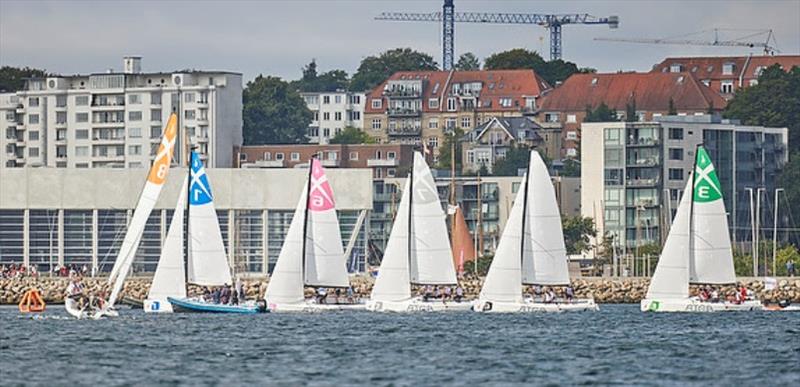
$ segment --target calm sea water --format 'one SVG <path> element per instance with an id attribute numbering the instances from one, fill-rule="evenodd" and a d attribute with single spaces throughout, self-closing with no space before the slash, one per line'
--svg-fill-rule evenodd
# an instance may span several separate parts
<path id="1" fill-rule="evenodd" d="M 483 315 L 467 313 L 398 315 L 345 312 L 311 315 L 145 315 L 142 311 L 123 310 L 120 318 L 97 321 L 82 321 L 54 318 L 65 314 L 60 306 L 51 306 L 43 319 L 21 318 L 15 308 L 0 308 L 0 385 L 36 384 L 81 385 L 405 385 L 524 384 L 723 385 L 797 385 L 800 381 L 800 313 L 642 314 L 636 305 L 602 305 L 599 313 L 503 315 Z"/>

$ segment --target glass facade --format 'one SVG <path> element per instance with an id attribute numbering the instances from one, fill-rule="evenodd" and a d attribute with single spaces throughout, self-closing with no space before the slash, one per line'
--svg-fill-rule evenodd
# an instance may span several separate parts
<path id="1" fill-rule="evenodd" d="M 235 211 L 235 223 L 236 227 L 235 238 L 235 260 L 234 267 L 237 272 L 263 272 L 264 236 L 263 211 L 240 210 Z"/>
<path id="2" fill-rule="evenodd" d="M 155 209 L 148 218 L 142 235 L 140 244 L 136 254 L 132 268 L 133 273 L 147 273 L 154 272 L 159 260 L 162 242 L 161 217 L 161 211 Z"/>
<path id="3" fill-rule="evenodd" d="M 92 231 L 93 217 L 93 211 L 89 210 L 65 210 L 63 222 L 64 230 L 64 264 L 69 265 L 74 264 L 79 267 L 85 266 L 92 267 L 92 253 L 93 235 Z"/>
<path id="4" fill-rule="evenodd" d="M 24 220 L 25 210 L 0 210 L 0 264 L 20 264 L 24 262 Z"/>
<path id="5" fill-rule="evenodd" d="M 29 210 L 29 253 L 30 265 L 35 266 L 39 272 L 51 272 L 53 267 L 58 266 L 59 239 L 58 241 L 59 229 L 59 214 L 58 210 L 43 209 Z"/>
<path id="6" fill-rule="evenodd" d="M 111 272 L 113 265 L 123 241 L 127 225 L 127 210 L 98 210 L 98 267 L 98 272 Z"/>
<path id="7" fill-rule="evenodd" d="M 268 233 L 269 237 L 268 244 L 268 271 L 271 273 L 276 262 L 293 217 L 294 210 L 274 210 L 268 212 Z"/>

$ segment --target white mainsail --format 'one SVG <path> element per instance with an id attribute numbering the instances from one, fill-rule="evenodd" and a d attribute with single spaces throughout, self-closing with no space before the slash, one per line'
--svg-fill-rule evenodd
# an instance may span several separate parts
<path id="1" fill-rule="evenodd" d="M 151 301 L 158 301 L 164 306 L 170 305 L 167 297 L 186 298 L 186 283 L 184 261 L 184 228 L 185 210 L 188 181 L 185 179 L 178 196 L 176 207 L 169 227 L 167 236 L 162 248 L 157 267 L 155 271 L 147 299 Z"/>
<path id="2" fill-rule="evenodd" d="M 525 228 L 525 242 L 526 249 L 522 263 L 522 284 L 550 285 L 566 285 L 570 284 L 568 265 L 560 215 L 553 185 L 547 167 L 538 152 L 531 150 L 528 170 L 529 176 L 526 216 L 528 221 Z"/>
<path id="3" fill-rule="evenodd" d="M 523 178 L 523 183 L 518 189 L 515 200 L 504 229 L 480 293 L 479 298 L 483 300 L 497 302 L 522 303 L 521 249 L 522 237 L 521 233 L 522 229 L 524 198 L 527 182 L 527 173 Z"/>
<path id="4" fill-rule="evenodd" d="M 693 210 L 692 245 L 693 251 L 689 279 L 691 283 L 716 284 L 728 284 L 736 282 L 732 251 L 726 212 L 722 195 L 721 187 L 714 167 L 706 150 L 702 147 L 698 147 L 696 157 L 696 163 L 693 180 L 694 184 L 693 190 L 694 196 Z"/>
<path id="5" fill-rule="evenodd" d="M 202 161 L 197 153 L 191 152 L 191 171 L 189 218 L 189 227 L 190 251 L 188 263 L 188 282 L 205 286 L 219 286 L 232 284 L 231 272 L 224 246 L 208 177 Z"/>
<path id="6" fill-rule="evenodd" d="M 107 303 L 109 309 L 113 307 L 123 287 L 125 279 L 133 263 L 146 222 L 157 200 L 167 176 L 171 163 L 177 132 L 177 117 L 175 113 L 171 114 L 165 127 L 157 154 L 149 172 L 147 179 L 128 228 L 108 281 L 113 284 L 112 292 Z"/>
<path id="7" fill-rule="evenodd" d="M 334 196 L 323 167 L 318 160 L 312 159 L 309 175 L 311 179 L 304 186 L 283 245 L 268 285 L 265 298 L 269 304 L 304 302 L 304 286 L 345 287 L 349 286 L 349 282 L 338 220 L 336 214 Z M 303 237 L 304 227 L 306 232 L 305 243 L 305 253 L 303 247 Z M 308 212 L 308 222 L 304 221 Z"/>
<path id="8" fill-rule="evenodd" d="M 371 299 L 378 301 L 403 301 L 411 298 L 411 292 L 409 272 L 408 229 L 409 186 L 411 179 L 406 179 L 397 212 L 379 269 L 371 294 Z"/>
<path id="9" fill-rule="evenodd" d="M 434 180 L 430 170 L 421 153 L 415 151 L 414 156 L 411 207 L 411 233 L 412 239 L 410 257 L 410 279 L 412 283 L 430 285 L 452 285 L 458 283 L 452 258 L 452 252 L 445 217 Z"/>
<path id="10" fill-rule="evenodd" d="M 690 261 L 689 230 L 689 222 L 691 202 L 691 178 L 687 183 L 681 200 L 654 273 L 651 279 L 646 298 L 663 300 L 668 299 L 684 299 L 689 297 L 689 270 L 688 266 Z"/>

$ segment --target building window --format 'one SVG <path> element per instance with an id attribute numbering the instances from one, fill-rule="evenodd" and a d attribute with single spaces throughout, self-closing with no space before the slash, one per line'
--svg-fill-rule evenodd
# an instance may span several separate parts
<path id="1" fill-rule="evenodd" d="M 350 152 L 349 155 L 349 160 L 353 161 L 357 161 L 359 159 L 359 155 L 358 152 Z"/>
<path id="2" fill-rule="evenodd" d="M 128 149 L 129 156 L 130 155 L 141 155 L 141 145 L 130 145 Z"/>
<path id="3" fill-rule="evenodd" d="M 341 100 L 341 95 L 335 95 L 334 98 L 335 103 L 337 104 L 341 104 L 342 98 Z"/>
<path id="4" fill-rule="evenodd" d="M 577 122 L 575 114 L 568 114 L 566 117 L 566 122 L 569 123 L 575 123 Z"/>
<path id="5" fill-rule="evenodd" d="M 141 121 L 142 119 L 142 112 L 140 111 L 130 111 L 128 116 L 128 120 L 131 121 Z"/>
<path id="6" fill-rule="evenodd" d="M 129 138 L 141 138 L 141 128 L 129 128 L 128 131 Z"/>
<path id="7" fill-rule="evenodd" d="M 439 144 L 438 137 L 434 136 L 428 138 L 428 146 L 431 148 L 437 148 Z"/>
<path id="8" fill-rule="evenodd" d="M 187 110 L 185 111 L 184 112 L 184 118 L 190 120 L 194 120 L 195 118 L 195 110 Z"/>
<path id="9" fill-rule="evenodd" d="M 669 139 L 672 140 L 683 140 L 684 136 L 683 135 L 683 128 L 669 128 Z"/>
<path id="10" fill-rule="evenodd" d="M 298 161 L 300 160 L 300 156 L 299 152 L 291 152 L 290 157 L 292 162 L 293 161 Z"/>
<path id="11" fill-rule="evenodd" d="M 456 103 L 456 99 L 452 97 L 451 97 L 447 99 L 447 110 L 450 111 L 455 111 L 457 107 Z"/>
<path id="12" fill-rule="evenodd" d="M 128 97 L 128 104 L 141 104 L 141 98 L 140 94 L 129 94 Z"/>
<path id="13" fill-rule="evenodd" d="M 456 125 L 456 118 L 452 118 L 452 117 L 446 119 L 446 128 L 447 130 L 451 130 L 455 129 Z"/>
<path id="14" fill-rule="evenodd" d="M 342 119 L 342 112 L 335 112 L 334 117 L 335 121 L 341 121 Z"/>
<path id="15" fill-rule="evenodd" d="M 513 102 L 511 98 L 500 98 L 499 101 L 500 106 L 505 107 L 511 107 Z"/>
<path id="16" fill-rule="evenodd" d="M 361 112 L 357 111 L 351 111 L 350 114 L 350 120 L 353 121 L 357 121 L 361 119 Z"/>
<path id="17" fill-rule="evenodd" d="M 79 157 L 87 157 L 89 154 L 89 147 L 87 146 L 79 146 L 75 147 L 75 155 Z"/>
<path id="18" fill-rule="evenodd" d="M 722 71 L 723 75 L 732 75 L 734 71 L 735 67 L 735 64 L 733 63 L 724 63 L 722 67 Z"/>
<path id="19" fill-rule="evenodd" d="M 76 122 L 80 123 L 84 123 L 88 122 L 89 114 L 87 113 L 76 113 L 75 118 Z"/>
<path id="20" fill-rule="evenodd" d="M 30 114 L 28 117 L 28 123 L 31 124 L 38 124 L 39 122 L 39 115 L 37 114 Z"/>
<path id="21" fill-rule="evenodd" d="M 80 140 L 84 140 L 89 138 L 89 134 L 88 136 L 89 131 L 86 129 L 78 129 L 80 130 L 76 130 L 75 135 L 76 139 Z"/>
<path id="22" fill-rule="evenodd" d="M 461 122 L 461 128 L 470 128 L 471 126 L 471 118 L 469 117 L 462 117 Z"/>
<path id="23" fill-rule="evenodd" d="M 381 119 L 377 118 L 376 118 L 372 120 L 372 129 L 376 130 L 381 129 L 382 125 Z"/>
<path id="24" fill-rule="evenodd" d="M 317 111 L 313 111 L 312 114 L 312 121 L 319 121 L 319 112 Z"/>
<path id="25" fill-rule="evenodd" d="M 326 95 L 324 96 L 323 97 L 323 104 L 329 104 L 330 102 L 330 96 Z"/>
<path id="26" fill-rule="evenodd" d="M 160 138 L 161 134 L 161 127 L 159 126 L 151 126 L 150 137 L 151 139 L 155 139 Z"/>
<path id="27" fill-rule="evenodd" d="M 328 112 L 324 112 L 323 115 L 323 120 L 325 121 L 329 121 L 330 119 L 330 113 Z"/>
<path id="28" fill-rule="evenodd" d="M 151 121 L 153 121 L 160 122 L 162 118 L 162 110 L 160 109 L 151 109 L 150 113 L 150 117 Z"/>
<path id="29" fill-rule="evenodd" d="M 284 160 L 284 153 L 280 153 L 280 152 L 275 154 L 275 160 L 281 161 Z"/>
<path id="30" fill-rule="evenodd" d="M 387 169 L 387 177 L 388 177 L 392 178 L 396 176 L 396 169 L 394 168 L 391 168 Z"/>
<path id="31" fill-rule="evenodd" d="M 39 105 L 39 98 L 37 97 L 29 97 L 28 99 L 29 107 L 38 107 Z"/>
<path id="32" fill-rule="evenodd" d="M 558 122 L 559 120 L 559 113 L 545 113 L 545 121 L 548 122 Z"/>
<path id="33" fill-rule="evenodd" d="M 317 127 L 309 127 L 309 136 L 312 137 L 318 137 L 319 133 L 319 128 Z"/>
<path id="34" fill-rule="evenodd" d="M 75 105 L 78 106 L 88 106 L 89 104 L 89 96 L 75 96 Z"/>
<path id="35" fill-rule="evenodd" d="M 193 92 L 186 92 L 184 95 L 184 102 L 189 103 L 193 103 L 195 100 L 195 93 Z"/>
<path id="36" fill-rule="evenodd" d="M 66 107 L 67 103 L 67 96 L 65 95 L 59 95 L 61 96 L 56 96 L 56 107 Z"/>
<path id="37" fill-rule="evenodd" d="M 428 107 L 431 109 L 438 109 L 439 107 L 439 99 L 437 98 L 430 98 L 428 101 Z"/>
<path id="38" fill-rule="evenodd" d="M 360 104 L 360 95 L 353 95 L 351 96 L 350 97 L 350 103 L 353 104 L 357 105 Z"/>
<path id="39" fill-rule="evenodd" d="M 721 83 L 721 90 L 720 88 L 721 93 L 725 94 L 729 94 L 733 93 L 733 81 L 731 80 L 723 80 Z"/>
<path id="40" fill-rule="evenodd" d="M 39 139 L 39 131 L 37 130 L 35 131 L 29 131 L 29 141 L 38 141 Z"/>
<path id="41" fill-rule="evenodd" d="M 37 147 L 32 147 L 28 149 L 29 151 L 28 153 L 29 157 L 38 157 L 39 155 L 39 148 Z"/>
<path id="42" fill-rule="evenodd" d="M 683 168 L 670 168 L 668 172 L 669 181 L 670 180 L 675 180 L 679 181 L 683 180 Z"/>
<path id="43" fill-rule="evenodd" d="M 323 137 L 330 137 L 330 128 L 323 128 Z"/>
<path id="44" fill-rule="evenodd" d="M 375 109 L 381 109 L 382 105 L 382 100 L 380 99 L 372 99 L 371 104 L 372 108 Z"/>
<path id="45" fill-rule="evenodd" d="M 683 160 L 683 149 L 679 148 L 669 148 L 669 159 L 672 160 Z"/>
<path id="46" fill-rule="evenodd" d="M 428 120 L 428 128 L 431 129 L 437 129 L 438 127 L 438 119 L 434 118 L 432 118 Z"/>
<path id="47" fill-rule="evenodd" d="M 151 93 L 150 98 L 152 106 L 153 105 L 160 105 L 161 103 L 161 94 L 159 93 Z"/>
<path id="48" fill-rule="evenodd" d="M 578 138 L 577 133 L 574 131 L 567 131 L 566 134 L 566 139 L 569 140 L 577 140 Z"/>
<path id="49" fill-rule="evenodd" d="M 387 159 L 391 160 L 394 160 L 396 157 L 396 152 L 392 151 L 389 151 L 386 153 Z"/>

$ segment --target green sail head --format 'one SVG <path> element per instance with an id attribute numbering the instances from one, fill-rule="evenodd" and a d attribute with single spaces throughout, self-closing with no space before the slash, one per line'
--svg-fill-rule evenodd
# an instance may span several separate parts
<path id="1" fill-rule="evenodd" d="M 722 198 L 721 186 L 714 167 L 709 156 L 704 147 L 700 146 L 697 150 L 694 183 L 694 201 L 698 203 L 712 202 Z"/>

